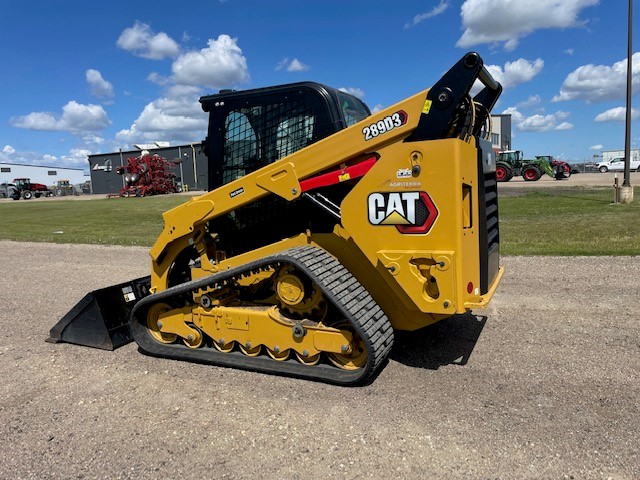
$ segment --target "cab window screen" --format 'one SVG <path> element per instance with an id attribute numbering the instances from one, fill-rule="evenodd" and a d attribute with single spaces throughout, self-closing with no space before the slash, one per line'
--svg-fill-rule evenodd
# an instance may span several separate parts
<path id="1" fill-rule="evenodd" d="M 258 141 L 254 130 L 246 114 L 241 111 L 233 111 L 228 114 L 225 123 L 225 141 L 223 171 L 223 183 L 228 183 L 245 175 L 247 170 L 253 163 L 257 162 Z"/>
<path id="2" fill-rule="evenodd" d="M 231 110 L 227 115 L 225 122 L 224 148 L 222 168 L 222 183 L 226 184 L 305 147 L 315 141 L 316 117 L 310 106 L 297 102 L 281 102 Z"/>

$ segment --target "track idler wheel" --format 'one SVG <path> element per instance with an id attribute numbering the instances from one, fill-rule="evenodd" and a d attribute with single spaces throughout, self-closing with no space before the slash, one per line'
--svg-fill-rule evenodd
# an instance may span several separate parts
<path id="1" fill-rule="evenodd" d="M 337 324 L 333 325 L 331 327 L 349 331 L 353 336 L 352 345 L 348 348 L 345 349 L 344 353 L 327 353 L 327 356 L 330 362 L 336 367 L 347 370 L 356 370 L 363 367 L 366 363 L 368 357 L 365 344 L 359 336 L 345 320 Z"/>
<path id="2" fill-rule="evenodd" d="M 159 318 L 161 314 L 171 310 L 171 307 L 163 303 L 157 303 L 152 306 L 147 314 L 147 325 L 149 334 L 157 341 L 164 344 L 170 344 L 175 342 L 178 337 L 176 334 L 165 333 L 160 331 L 161 323 L 159 326 Z"/>

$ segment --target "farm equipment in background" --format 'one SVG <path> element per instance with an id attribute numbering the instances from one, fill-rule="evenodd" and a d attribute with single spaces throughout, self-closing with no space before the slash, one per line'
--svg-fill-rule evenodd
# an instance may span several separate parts
<path id="1" fill-rule="evenodd" d="M 536 160 L 543 162 L 548 162 L 548 164 L 551 168 L 551 173 L 549 173 L 549 168 L 545 166 L 545 173 L 557 180 L 567 179 L 571 176 L 572 172 L 572 166 L 568 163 L 564 161 L 559 160 L 552 156 L 548 155 L 542 156 L 536 156 Z"/>
<path id="2" fill-rule="evenodd" d="M 538 156 L 534 159 L 523 159 L 523 155 L 522 151 L 516 150 L 498 152 L 496 162 L 496 178 L 498 182 L 507 182 L 515 176 L 522 176 L 525 181 L 538 181 L 544 173 L 557 180 L 568 179 L 571 175 L 571 166 L 566 162 L 558 160 L 551 156 Z"/>
<path id="3" fill-rule="evenodd" d="M 13 184 L 5 182 L 4 182 L 0 184 L 0 198 L 10 198 L 15 188 Z"/>
<path id="4" fill-rule="evenodd" d="M 49 197 L 53 196 L 53 193 L 46 185 L 38 183 L 32 183 L 29 178 L 15 178 L 9 188 L 11 191 L 8 196 L 15 200 L 22 199 L 28 200 L 34 197 L 38 198 L 41 196 Z"/>
<path id="5" fill-rule="evenodd" d="M 176 193 L 179 191 L 176 181 L 176 175 L 170 172 L 170 162 L 157 154 L 151 155 L 144 150 L 139 157 L 132 157 L 127 159 L 127 165 L 116 167 L 116 174 L 123 175 L 125 186 L 119 190 L 119 196 L 124 197 L 136 196 L 141 197 L 153 195 L 158 195 L 170 193 Z"/>
<path id="6" fill-rule="evenodd" d="M 51 188 L 55 196 L 77 196 L 81 193 L 71 184 L 69 180 L 57 180 Z"/>
<path id="7" fill-rule="evenodd" d="M 209 184 L 212 190 L 164 213 L 164 228 L 151 250 L 151 275 L 89 293 L 52 328 L 49 340 L 112 349 L 135 339 L 141 351 L 154 356 L 290 376 L 344 385 L 359 384 L 384 366 L 397 330 L 414 331 L 451 316 L 488 306 L 504 272 L 499 266 L 499 220 L 495 157 L 489 139 L 489 114 L 503 89 L 486 70 L 478 53 L 467 53 L 433 86 L 372 115 L 360 98 L 313 81 L 242 91 L 225 91 L 199 99 L 209 117 L 208 135 L 202 144 L 209 161 Z M 149 170 L 140 170 L 148 157 L 130 161 L 127 175 L 145 176 Z M 469 94 L 477 79 L 485 86 L 474 98 Z"/>

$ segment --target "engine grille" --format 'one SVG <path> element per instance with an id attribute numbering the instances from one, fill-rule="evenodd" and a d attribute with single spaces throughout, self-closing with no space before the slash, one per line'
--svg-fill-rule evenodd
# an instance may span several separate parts
<path id="1" fill-rule="evenodd" d="M 485 212 L 487 235 L 487 248 L 490 252 L 498 248 L 500 243 L 499 226 L 498 201 L 497 180 L 496 182 L 495 172 L 488 173 L 484 173 L 485 199 Z"/>
<path id="2" fill-rule="evenodd" d="M 479 214 L 480 220 L 479 243 L 480 275 L 480 284 L 481 294 L 485 294 L 499 270 L 499 248 L 500 242 L 499 225 L 498 186 L 495 171 L 495 155 L 490 144 L 483 140 L 478 140 L 478 165 L 479 187 Z"/>

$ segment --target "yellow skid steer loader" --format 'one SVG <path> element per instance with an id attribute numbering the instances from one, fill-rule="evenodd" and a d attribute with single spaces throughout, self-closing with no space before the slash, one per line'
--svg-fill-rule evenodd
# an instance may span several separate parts
<path id="1" fill-rule="evenodd" d="M 392 347 L 395 330 L 415 330 L 450 316 L 487 305 L 500 281 L 498 203 L 494 153 L 490 141 L 490 112 L 501 92 L 501 86 L 490 76 L 477 53 L 468 53 L 430 88 L 372 115 L 362 100 L 341 91 L 311 82 L 240 91 L 227 90 L 199 99 L 209 118 L 208 135 L 202 145 L 208 158 L 208 192 L 164 213 L 164 229 L 151 249 L 151 276 L 89 293 L 51 331 L 50 340 L 113 349 L 133 339 L 149 355 L 293 376 L 345 385 L 360 383 L 382 366 Z M 478 79 L 483 88 L 473 98 L 469 92 Z"/>

